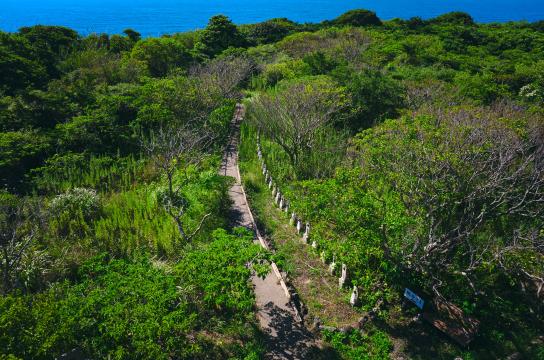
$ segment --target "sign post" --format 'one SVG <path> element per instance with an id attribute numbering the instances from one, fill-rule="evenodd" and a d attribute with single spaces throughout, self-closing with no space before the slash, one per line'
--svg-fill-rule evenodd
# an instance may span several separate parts
<path id="1" fill-rule="evenodd" d="M 424 300 L 408 288 L 405 288 L 404 297 L 406 298 L 415 304 L 418 308 L 423 309 L 424 304 Z"/>

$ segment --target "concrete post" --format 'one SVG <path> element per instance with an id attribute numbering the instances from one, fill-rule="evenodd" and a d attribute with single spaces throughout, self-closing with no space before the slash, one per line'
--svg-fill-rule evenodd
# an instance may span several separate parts
<path id="1" fill-rule="evenodd" d="M 337 265 L 335 261 L 335 257 L 333 254 L 333 259 L 331 263 L 329 265 L 329 271 L 330 275 L 334 275 L 335 274 Z"/>
<path id="2" fill-rule="evenodd" d="M 339 279 L 339 287 L 340 289 L 343 288 L 347 280 L 347 266 L 346 264 L 342 264 L 342 271 L 341 276 Z"/>
<path id="3" fill-rule="evenodd" d="M 310 224 L 307 222 L 305 227 L 305 231 L 303 237 L 303 241 L 304 243 L 308 243 L 309 237 L 310 228 Z"/>
<path id="4" fill-rule="evenodd" d="M 300 235 L 302 231 L 302 224 L 301 220 L 298 220 L 297 223 L 296 227 L 297 231 L 298 234 Z"/>
<path id="5" fill-rule="evenodd" d="M 358 305 L 359 301 L 359 295 L 358 290 L 356 286 L 354 286 L 352 292 L 350 299 L 350 305 L 354 307 Z"/>

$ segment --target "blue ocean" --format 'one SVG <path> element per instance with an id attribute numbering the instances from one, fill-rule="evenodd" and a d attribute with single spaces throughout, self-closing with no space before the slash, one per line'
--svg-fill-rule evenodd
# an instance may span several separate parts
<path id="1" fill-rule="evenodd" d="M 132 28 L 147 36 L 155 36 L 170 33 L 204 28 L 210 16 L 218 14 L 228 15 L 238 24 L 253 23 L 276 17 L 285 17 L 298 22 L 319 22 L 326 19 L 331 19 L 350 9 L 363 8 L 375 11 L 381 19 L 420 17 L 428 18 L 452 11 L 464 11 L 470 13 L 478 22 L 501 22 L 517 20 L 535 21 L 544 19 L 544 0 L 366 0 L 203 0 L 0 0 L 0 29 L 6 31 L 14 31 L 23 26 L 39 24 L 69 26 L 82 34 L 97 33 L 119 33 L 126 28 Z"/>

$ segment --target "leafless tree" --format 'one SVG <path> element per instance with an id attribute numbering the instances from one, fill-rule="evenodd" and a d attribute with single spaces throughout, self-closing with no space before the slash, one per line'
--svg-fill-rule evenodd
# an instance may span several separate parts
<path id="1" fill-rule="evenodd" d="M 258 128 L 261 133 L 281 146 L 290 159 L 291 164 L 296 171 L 301 168 L 301 162 L 304 156 L 315 150 L 320 132 L 346 104 L 345 94 L 331 83 L 325 82 L 298 82 L 290 84 L 286 87 L 273 93 L 264 93 L 252 99 L 248 107 L 248 114 L 250 121 Z"/>
<path id="2" fill-rule="evenodd" d="M 299 37 L 295 37 L 290 40 L 284 40 L 278 45 L 284 51 L 292 57 L 301 58 L 314 52 L 319 51 L 332 56 L 337 59 L 342 58 L 346 60 L 351 64 L 360 67 L 359 61 L 362 54 L 371 45 L 372 39 L 364 30 L 353 28 L 325 32 L 309 33 L 304 34 L 304 40 Z"/>
<path id="3" fill-rule="evenodd" d="M 21 260 L 33 245 L 38 233 L 41 223 L 40 208 L 36 202 L 28 199 L 18 199 L 14 198 L 0 203 L 0 263 L 2 270 L 2 293 L 6 294 L 13 288 L 18 270 L 19 272 Z"/>
<path id="4" fill-rule="evenodd" d="M 188 232 L 184 225 L 183 220 L 189 204 L 182 192 L 184 188 L 189 182 L 189 178 L 185 172 L 181 171 L 182 176 L 178 178 L 175 176 L 179 169 L 186 169 L 191 165 L 199 164 L 203 156 L 203 150 L 210 141 L 212 136 L 200 130 L 196 130 L 188 124 L 183 127 L 168 129 L 162 128 L 147 141 L 143 145 L 152 160 L 155 167 L 166 177 L 167 183 L 167 188 L 165 196 L 160 201 L 164 208 L 176 223 L 180 235 L 185 242 L 190 242 L 193 237 L 201 230 L 205 220 L 212 214 L 206 214 L 201 220 L 198 226 L 192 232 Z"/>
<path id="5" fill-rule="evenodd" d="M 208 93 L 218 93 L 223 97 L 231 99 L 236 99 L 240 98 L 240 93 L 238 89 L 241 83 L 247 80 L 256 69 L 256 64 L 250 59 L 244 56 L 229 56 L 213 60 L 206 64 L 194 66 L 190 71 L 190 75 L 200 80 L 200 86 L 202 90 Z"/>
<path id="6" fill-rule="evenodd" d="M 380 143 L 368 147 L 387 145 L 391 151 L 384 151 L 383 158 L 375 159 L 369 154 L 362 154 L 364 172 L 388 174 L 395 192 L 399 194 L 411 216 L 421 219 L 422 226 L 407 234 L 401 245 L 403 249 L 400 256 L 409 268 L 432 277 L 435 292 L 439 295 L 446 276 L 456 275 L 463 276 L 476 294 L 480 292 L 476 280 L 483 265 L 499 267 L 520 279 L 532 280 L 540 297 L 544 283 L 544 141 L 542 137 L 544 126 L 542 119 L 531 118 L 515 105 L 501 102 L 493 107 L 468 110 L 451 110 L 435 109 L 434 113 L 425 113 L 435 121 L 417 128 L 402 126 L 389 129 L 381 134 Z M 516 122 L 525 124 L 522 130 L 514 128 Z"/>
<path id="7" fill-rule="evenodd" d="M 411 110 L 417 110 L 424 106 L 434 106 L 439 102 L 452 102 L 455 100 L 453 97 L 455 93 L 451 88 L 447 87 L 445 83 L 437 80 L 428 80 L 424 82 L 406 81 L 404 83 L 406 89 L 405 102 L 407 106 Z"/>

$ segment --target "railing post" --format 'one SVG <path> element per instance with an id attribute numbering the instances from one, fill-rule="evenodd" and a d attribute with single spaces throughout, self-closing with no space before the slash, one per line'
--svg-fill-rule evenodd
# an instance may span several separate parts
<path id="1" fill-rule="evenodd" d="M 352 307 L 354 307 L 358 305 L 359 301 L 359 295 L 357 286 L 354 286 L 352 292 L 350 299 L 350 303 Z"/>
<path id="2" fill-rule="evenodd" d="M 309 238 L 310 226 L 309 222 L 307 222 L 305 227 L 305 231 L 303 237 L 303 241 L 304 243 L 308 243 Z"/>
<path id="3" fill-rule="evenodd" d="M 335 255 L 333 255 L 333 257 L 332 261 L 329 266 L 329 273 L 332 275 L 334 275 L 337 267 L 336 262 Z"/>
<path id="4" fill-rule="evenodd" d="M 297 223 L 296 227 L 297 231 L 298 234 L 300 235 L 302 231 L 302 224 L 301 220 L 298 220 Z"/>
<path id="5" fill-rule="evenodd" d="M 346 264 L 342 264 L 342 271 L 341 276 L 339 279 L 339 288 L 343 288 L 347 279 L 347 266 Z"/>

